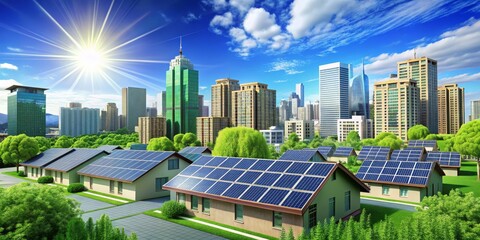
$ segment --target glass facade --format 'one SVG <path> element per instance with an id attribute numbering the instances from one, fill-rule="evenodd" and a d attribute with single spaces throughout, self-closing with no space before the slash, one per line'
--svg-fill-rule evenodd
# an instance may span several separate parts
<path id="1" fill-rule="evenodd" d="M 122 113 L 124 117 L 124 124 L 126 125 L 120 127 L 126 127 L 130 132 L 134 132 L 135 128 L 138 124 L 138 117 L 146 117 L 146 89 L 142 88 L 137 88 L 130 87 L 122 89 Z"/>
<path id="2" fill-rule="evenodd" d="M 44 93 L 44 89 L 34 88 L 18 86 L 17 88 L 11 88 L 11 93 L 8 97 L 8 134 L 11 135 L 25 134 L 29 136 L 45 136 L 46 130 L 46 96 Z"/>
<path id="3" fill-rule="evenodd" d="M 351 80 L 350 91 L 350 110 L 352 115 L 360 115 L 364 116 L 368 119 L 370 118 L 369 107 L 369 80 L 363 69 L 361 74 L 356 76 Z"/>

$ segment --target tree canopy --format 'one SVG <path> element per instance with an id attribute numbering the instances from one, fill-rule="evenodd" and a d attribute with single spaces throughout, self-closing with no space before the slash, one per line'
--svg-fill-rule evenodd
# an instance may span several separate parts
<path id="1" fill-rule="evenodd" d="M 186 133 L 185 134 L 181 133 L 175 135 L 174 138 L 173 142 L 175 147 L 177 151 L 179 151 L 184 148 L 188 146 L 201 146 L 201 142 L 197 139 L 197 136 L 193 133 L 189 133 Z"/>
<path id="2" fill-rule="evenodd" d="M 215 147 L 211 155 L 218 156 L 242 157 L 263 158 L 271 158 L 268 146 L 265 139 L 261 133 L 253 129 L 244 127 L 234 127 L 232 128 L 226 128 L 220 131 L 216 141 Z"/>
<path id="3" fill-rule="evenodd" d="M 426 126 L 419 124 L 408 129 L 407 136 L 409 140 L 417 140 L 426 138 L 430 133 L 428 128 Z"/>
<path id="4" fill-rule="evenodd" d="M 45 152 L 44 151 L 51 148 L 51 141 L 48 139 L 44 137 L 40 136 L 35 136 L 37 137 L 34 137 L 38 144 L 40 153 L 41 152 Z"/>
<path id="5" fill-rule="evenodd" d="M 7 164 L 15 164 L 17 168 L 17 173 L 19 170 L 19 163 L 27 160 L 38 154 L 39 152 L 38 142 L 33 137 L 29 137 L 25 134 L 21 134 L 16 136 L 10 136 L 8 137 L 0 143 L 0 153 L 4 163 Z"/>
<path id="6" fill-rule="evenodd" d="M 173 142 L 167 137 L 159 137 L 161 138 L 156 138 L 150 139 L 150 140 L 147 146 L 147 150 L 152 151 L 175 151 L 176 149 Z"/>
<path id="7" fill-rule="evenodd" d="M 281 145 L 280 152 L 283 153 L 288 150 L 297 150 L 307 148 L 307 144 L 299 139 L 299 138 L 295 133 L 291 133 L 293 134 L 290 134 L 285 142 Z"/>
<path id="8" fill-rule="evenodd" d="M 463 125 L 452 140 L 453 145 L 453 149 L 463 155 L 467 155 L 475 157 L 477 160 L 477 177 L 480 181 L 480 120 L 475 120 L 467 123 Z"/>
<path id="9" fill-rule="evenodd" d="M 352 147 L 356 150 L 360 150 L 361 144 L 360 136 L 358 132 L 356 131 L 351 131 L 347 136 L 345 143 L 348 146 Z"/>

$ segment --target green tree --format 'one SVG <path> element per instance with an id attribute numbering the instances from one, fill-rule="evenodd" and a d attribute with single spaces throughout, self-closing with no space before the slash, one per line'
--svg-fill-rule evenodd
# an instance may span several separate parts
<path id="1" fill-rule="evenodd" d="M 56 141 L 53 147 L 56 148 L 67 148 L 71 147 L 74 143 L 73 138 L 66 136 L 60 136 Z"/>
<path id="2" fill-rule="evenodd" d="M 1 142 L 0 151 L 1 157 L 3 160 L 4 164 L 15 164 L 17 172 L 19 172 L 19 163 L 27 160 L 38 154 L 39 150 L 38 143 L 33 137 L 29 137 L 24 134 L 19 134 L 21 135 L 7 137 L 4 141 Z"/>
<path id="3" fill-rule="evenodd" d="M 360 137 L 357 131 L 350 131 L 348 135 L 347 134 L 346 143 L 347 145 L 354 148 L 356 150 L 360 150 L 361 146 L 361 142 Z"/>
<path id="4" fill-rule="evenodd" d="M 453 139 L 453 149 L 463 155 L 467 155 L 475 157 L 477 160 L 477 179 L 480 180 L 480 119 L 478 120 L 470 121 L 462 126 Z"/>
<path id="5" fill-rule="evenodd" d="M 275 146 L 271 144 L 269 145 L 268 146 L 270 154 L 270 157 L 274 159 L 278 159 L 280 156 L 280 155 L 276 150 Z"/>
<path id="6" fill-rule="evenodd" d="M 317 134 L 315 134 L 314 138 L 309 142 L 308 147 L 309 148 L 319 148 L 317 147 L 322 146 L 323 139 Z"/>
<path id="7" fill-rule="evenodd" d="M 68 222 L 66 235 L 66 239 L 71 240 L 83 240 L 88 239 L 87 228 L 86 230 L 85 222 L 80 218 L 73 218 Z"/>
<path id="8" fill-rule="evenodd" d="M 193 133 L 188 132 L 190 133 L 184 133 L 182 140 L 181 139 L 183 146 L 201 146 L 201 142 L 197 139 L 197 136 Z"/>
<path id="9" fill-rule="evenodd" d="M 300 140 L 298 136 L 294 133 L 290 134 L 285 142 L 281 145 L 280 152 L 283 153 L 288 150 L 297 150 L 307 148 L 307 144 L 301 141 Z"/>
<path id="10" fill-rule="evenodd" d="M 212 155 L 217 156 L 244 157 L 261 158 L 270 158 L 270 153 L 265 139 L 261 133 L 253 129 L 244 127 L 235 127 L 231 128 L 226 128 L 220 131 L 216 141 L 215 147 L 213 150 Z"/>
<path id="11" fill-rule="evenodd" d="M 403 145 L 403 141 L 397 137 L 397 136 L 392 133 L 387 132 L 383 132 L 379 134 L 378 134 L 376 138 L 375 139 L 376 145 L 379 146 L 389 147 L 396 150 L 401 148 Z"/>
<path id="12" fill-rule="evenodd" d="M 428 135 L 423 139 L 428 140 L 438 140 L 438 138 L 437 134 L 430 134 Z"/>
<path id="13" fill-rule="evenodd" d="M 150 139 L 149 143 L 147 146 L 147 150 L 152 151 L 175 151 L 176 149 L 173 143 L 169 138 L 165 137 L 159 137 L 161 138 L 156 138 Z"/>
<path id="14" fill-rule="evenodd" d="M 375 139 L 371 138 L 365 138 L 367 139 L 362 139 L 360 143 L 361 143 L 361 146 L 376 146 L 377 144 Z"/>
<path id="15" fill-rule="evenodd" d="M 9 239 L 52 239 L 55 235 L 66 232 L 67 225 L 70 219 L 77 217 L 80 213 L 79 204 L 73 198 L 68 198 L 63 188 L 29 183 L 21 183 L 5 189 L 0 188 L 0 236 L 2 235 Z"/>
<path id="16" fill-rule="evenodd" d="M 430 134 L 429 130 L 426 126 L 419 124 L 408 129 L 407 135 L 409 140 L 414 140 L 423 139 L 429 135 Z"/>
<path id="17" fill-rule="evenodd" d="M 40 153 L 41 152 L 45 152 L 44 151 L 51 148 L 51 144 L 50 140 L 44 137 L 40 136 L 35 136 L 37 137 L 34 137 L 38 144 Z"/>
<path id="18" fill-rule="evenodd" d="M 129 130 L 126 128 L 122 128 L 118 129 L 116 132 L 115 130 L 115 134 L 119 134 L 121 135 L 126 134 L 130 134 Z"/>
<path id="19" fill-rule="evenodd" d="M 175 135 L 173 140 L 174 146 L 175 147 L 177 151 L 179 151 L 185 147 L 182 142 L 184 134 L 182 133 L 180 133 Z"/>

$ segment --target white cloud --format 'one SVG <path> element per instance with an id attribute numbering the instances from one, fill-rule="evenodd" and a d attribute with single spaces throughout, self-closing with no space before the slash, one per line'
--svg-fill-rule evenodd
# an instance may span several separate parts
<path id="1" fill-rule="evenodd" d="M 208 88 L 205 86 L 199 86 L 199 89 L 202 91 Z"/>
<path id="2" fill-rule="evenodd" d="M 237 9 L 242 15 L 244 13 L 252 7 L 255 1 L 256 0 L 230 0 L 230 4 L 233 8 Z"/>
<path id="3" fill-rule="evenodd" d="M 456 83 L 476 82 L 480 82 L 480 73 L 470 74 L 465 74 L 462 74 L 451 77 L 443 78 L 439 80 L 439 84 Z"/>
<path id="4" fill-rule="evenodd" d="M 9 79 L 7 80 L 0 80 L 0 90 L 4 90 L 4 89 L 9 87 L 13 85 L 23 85 L 21 84 L 15 80 L 13 79 Z"/>
<path id="5" fill-rule="evenodd" d="M 234 27 L 229 30 L 229 34 L 232 38 L 233 40 L 237 42 L 241 42 L 246 39 L 247 39 L 247 37 L 244 30 L 243 29 Z"/>
<path id="6" fill-rule="evenodd" d="M 7 112 L 7 99 L 8 95 L 10 92 L 6 90 L 5 89 L 13 85 L 23 85 L 13 79 L 9 79 L 7 80 L 0 80 L 0 112 L 6 114 Z"/>
<path id="7" fill-rule="evenodd" d="M 3 69 L 16 70 L 14 71 L 18 70 L 18 67 L 12 64 L 8 63 L 0 63 L 0 69 Z"/>
<path id="8" fill-rule="evenodd" d="M 285 60 L 281 59 L 277 61 L 272 63 L 271 65 L 272 65 L 268 72 L 281 71 L 282 71 L 289 75 L 296 74 L 304 72 L 297 69 L 301 64 L 302 66 L 303 62 L 296 60 Z"/>
<path id="9" fill-rule="evenodd" d="M 280 34 L 273 37 L 273 42 L 270 46 L 271 49 L 274 50 L 284 50 L 288 49 L 291 43 L 291 39 L 290 35 L 284 34 Z"/>
<path id="10" fill-rule="evenodd" d="M 23 50 L 19 48 L 11 47 L 7 47 L 7 50 L 14 52 L 22 52 Z"/>
<path id="11" fill-rule="evenodd" d="M 287 80 L 275 80 L 274 83 L 283 83 L 287 82 Z"/>
<path id="12" fill-rule="evenodd" d="M 250 34 L 257 40 L 261 42 L 265 42 L 269 39 L 281 33 L 281 29 L 279 25 L 276 25 L 275 14 L 271 14 L 262 8 L 251 8 L 248 12 L 243 22 L 243 26 L 246 32 Z"/>
<path id="13" fill-rule="evenodd" d="M 220 11 L 226 8 L 228 4 L 227 4 L 226 0 L 213 0 L 211 1 L 207 0 L 203 0 L 202 3 L 204 3 L 206 5 L 211 5 L 215 12 L 216 11 Z"/>
<path id="14" fill-rule="evenodd" d="M 220 34 L 223 32 L 218 28 L 220 27 L 227 28 L 233 24 L 233 15 L 231 12 L 227 12 L 222 15 L 217 15 L 211 20 L 210 25 L 215 33 Z"/>
<path id="15" fill-rule="evenodd" d="M 183 18 L 184 22 L 189 23 L 194 21 L 200 19 L 200 15 L 198 15 L 198 16 L 191 12 L 190 12 Z"/>

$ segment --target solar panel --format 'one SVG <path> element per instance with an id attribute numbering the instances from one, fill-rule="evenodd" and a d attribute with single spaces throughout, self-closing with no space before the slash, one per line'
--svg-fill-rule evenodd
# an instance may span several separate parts
<path id="1" fill-rule="evenodd" d="M 306 172 L 311 166 L 311 164 L 299 162 L 294 162 L 286 171 L 286 173 L 294 173 L 301 174 Z"/>
<path id="2" fill-rule="evenodd" d="M 67 172 L 79 166 L 96 157 L 100 154 L 105 153 L 103 150 L 93 149 L 82 149 L 78 148 L 80 149 L 75 149 L 67 154 L 59 158 L 55 161 L 45 166 L 45 169 L 57 171 L 62 171 Z"/>
<path id="3" fill-rule="evenodd" d="M 209 149 L 207 147 L 195 146 L 188 146 L 179 151 L 179 153 L 194 154 L 202 154 L 208 151 Z"/>
<path id="4" fill-rule="evenodd" d="M 394 150 L 391 156 L 390 160 L 399 161 L 421 161 L 423 158 L 424 151 L 423 148 L 409 148 L 405 149 L 399 150 Z"/>
<path id="5" fill-rule="evenodd" d="M 188 153 L 180 153 L 178 154 L 184 157 L 193 162 L 194 162 L 203 156 L 202 154 Z"/>
<path id="6" fill-rule="evenodd" d="M 408 147 L 431 147 L 433 148 L 437 146 L 437 141 L 435 140 L 410 140 L 408 143 Z"/>
<path id="7" fill-rule="evenodd" d="M 271 160 L 259 160 L 249 169 L 252 170 L 260 170 L 262 171 L 267 169 L 275 162 Z"/>
<path id="8" fill-rule="evenodd" d="M 352 155 L 354 151 L 352 147 L 341 147 L 337 148 L 337 149 L 333 155 L 333 156 L 346 157 L 347 157 Z"/>
<path id="9" fill-rule="evenodd" d="M 221 195 L 226 189 L 232 185 L 232 183 L 224 182 L 219 182 L 221 181 L 217 182 L 207 191 L 205 192 L 208 193 L 217 195 Z"/>
<path id="10" fill-rule="evenodd" d="M 192 191 L 203 192 L 205 192 L 217 182 L 212 180 L 207 180 L 206 179 L 202 180 L 192 188 Z"/>
<path id="11" fill-rule="evenodd" d="M 461 165 L 461 157 L 459 153 L 455 152 L 428 152 L 427 154 L 426 161 L 438 161 L 441 167 L 460 167 Z"/>
<path id="12" fill-rule="evenodd" d="M 369 146 L 364 146 L 361 150 L 357 157 L 358 160 L 388 160 L 390 156 L 390 149 L 389 147 Z"/>
<path id="13" fill-rule="evenodd" d="M 237 170 L 232 170 L 234 169 L 230 170 L 220 179 L 222 180 L 231 181 L 233 182 L 237 180 L 244 172 L 245 171 Z"/>
<path id="14" fill-rule="evenodd" d="M 238 182 L 247 183 L 252 183 L 256 181 L 257 179 L 262 173 L 260 172 L 247 171 L 237 180 Z"/>
<path id="15" fill-rule="evenodd" d="M 219 168 L 215 169 L 206 176 L 206 178 L 212 179 L 216 179 L 217 180 L 221 178 L 228 170 L 226 169 Z"/>
<path id="16" fill-rule="evenodd" d="M 281 156 L 280 156 L 279 160 L 285 160 L 304 161 L 311 161 L 312 159 L 318 151 L 313 149 L 309 150 L 307 149 L 303 149 L 305 150 L 288 150 Z"/>
<path id="17" fill-rule="evenodd" d="M 20 165 L 24 165 L 36 167 L 42 167 L 48 164 L 73 151 L 74 151 L 74 149 L 68 148 L 51 148 L 39 154 L 32 158 L 27 161 L 24 162 Z"/>
<path id="18" fill-rule="evenodd" d="M 268 188 L 266 187 L 255 186 L 251 186 L 244 194 L 240 196 L 240 199 L 252 201 L 256 202 L 265 192 Z"/>
<path id="19" fill-rule="evenodd" d="M 223 196 L 234 198 L 239 198 L 245 191 L 249 186 L 250 185 L 238 184 L 233 184 L 230 188 L 225 191 L 222 195 Z"/>
<path id="20" fill-rule="evenodd" d="M 256 161 L 255 159 L 242 159 L 236 166 L 235 164 L 235 168 L 242 169 L 247 169 L 251 167 Z"/>
<path id="21" fill-rule="evenodd" d="M 281 205 L 283 206 L 295 208 L 300 208 L 305 205 L 312 195 L 312 193 L 308 193 L 302 192 L 292 191 L 290 194 L 284 201 Z"/>
<path id="22" fill-rule="evenodd" d="M 276 189 L 269 189 L 265 194 L 259 201 L 263 203 L 272 204 L 277 205 L 281 203 L 285 197 L 290 191 L 286 190 Z"/>
<path id="23" fill-rule="evenodd" d="M 108 153 L 110 153 L 114 151 L 115 150 L 122 150 L 122 148 L 120 146 L 116 145 L 103 145 L 96 148 L 98 150 L 102 150 Z"/>
<path id="24" fill-rule="evenodd" d="M 262 185 L 269 186 L 274 184 L 281 175 L 276 173 L 265 173 L 254 183 L 257 185 Z"/>
<path id="25" fill-rule="evenodd" d="M 316 149 L 324 156 L 325 160 L 326 159 L 331 156 L 332 156 L 335 150 L 333 147 L 327 146 L 321 146 Z"/>
<path id="26" fill-rule="evenodd" d="M 283 172 L 294 162 L 286 161 L 275 161 L 272 165 L 268 170 L 268 171 L 277 172 Z"/>
<path id="27" fill-rule="evenodd" d="M 314 177 L 304 176 L 296 186 L 295 189 L 302 190 L 313 191 L 316 187 L 317 186 L 322 184 L 324 180 L 324 178 L 318 177 Z"/>

